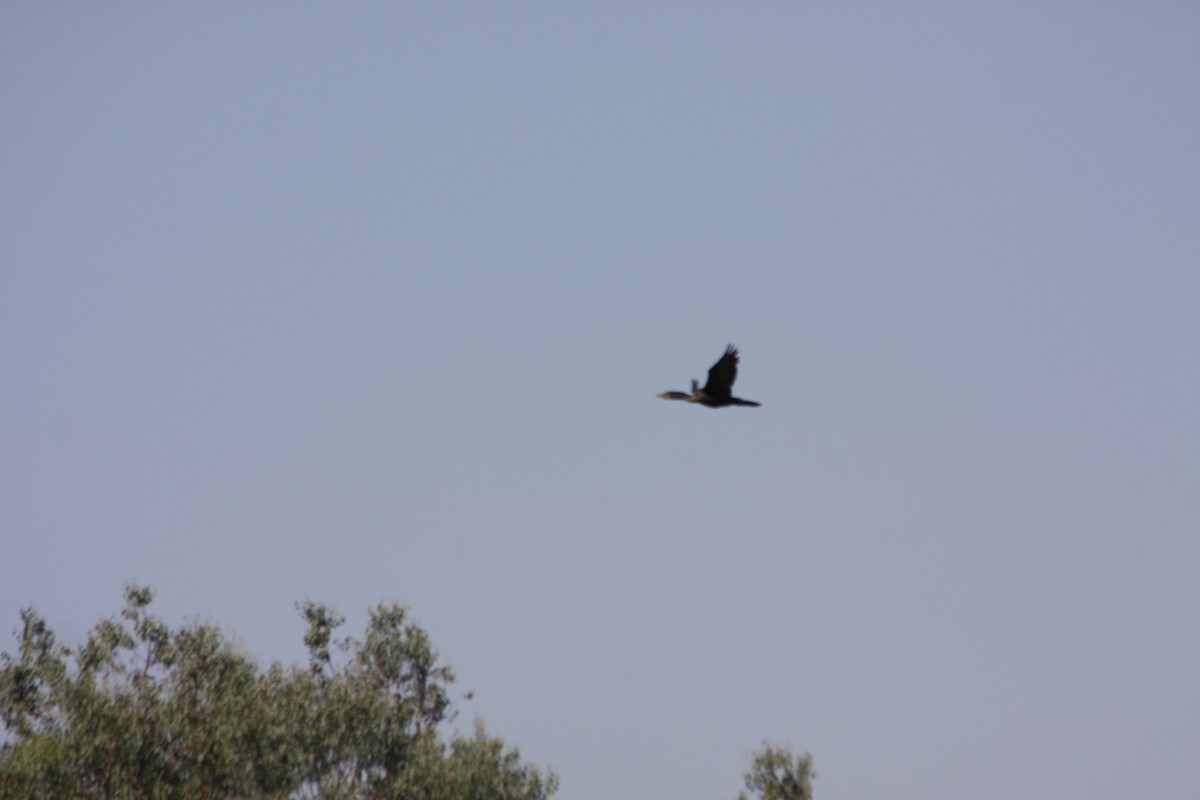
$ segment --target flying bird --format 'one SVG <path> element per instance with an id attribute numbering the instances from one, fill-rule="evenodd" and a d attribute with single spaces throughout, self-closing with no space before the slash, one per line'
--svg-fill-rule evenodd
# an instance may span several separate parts
<path id="1" fill-rule="evenodd" d="M 700 389 L 696 380 L 692 380 L 692 394 L 675 391 L 667 391 L 657 396 L 663 399 L 682 400 L 692 403 L 697 403 L 712 408 L 718 408 L 732 405 L 758 407 L 760 403 L 733 397 L 731 393 L 732 386 L 736 379 L 739 356 L 737 349 L 730 344 L 723 355 L 708 371 L 708 379 L 704 387 Z"/>

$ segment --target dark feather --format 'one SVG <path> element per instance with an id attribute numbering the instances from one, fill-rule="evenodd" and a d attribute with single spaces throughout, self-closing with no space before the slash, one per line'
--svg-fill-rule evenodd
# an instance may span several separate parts
<path id="1" fill-rule="evenodd" d="M 738 350 L 730 344 L 721 358 L 708 370 L 708 380 L 704 387 L 704 393 L 714 398 L 728 398 L 731 394 L 732 386 L 736 379 L 739 360 Z"/>

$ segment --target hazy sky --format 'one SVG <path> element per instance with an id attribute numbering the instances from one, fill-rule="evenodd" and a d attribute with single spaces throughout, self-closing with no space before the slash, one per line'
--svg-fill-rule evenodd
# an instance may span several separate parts
<path id="1" fill-rule="evenodd" d="M 0 649 L 11 651 L 20 608 L 34 604 L 69 643 L 119 608 L 127 581 L 152 584 L 161 616 L 221 623 L 263 661 L 303 659 L 297 600 L 334 603 L 358 635 L 374 603 L 405 602 L 459 675 L 461 725 L 479 717 L 531 760 L 559 771 L 566 800 L 731 800 L 752 752 L 766 738 L 813 754 L 820 800 L 1196 799 L 1200 786 L 1200 5 L 1185 2 L 847 3 L 2 3 L 0 26 Z M 764 405 L 715 411 L 654 398 L 703 375 L 728 342 L 743 349 L 738 394 Z"/>

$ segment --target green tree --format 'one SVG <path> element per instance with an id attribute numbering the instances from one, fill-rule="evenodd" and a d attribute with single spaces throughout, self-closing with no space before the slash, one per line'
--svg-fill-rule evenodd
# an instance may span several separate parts
<path id="1" fill-rule="evenodd" d="M 811 782 L 815 775 L 810 754 L 795 755 L 788 749 L 767 743 L 755 753 L 750 771 L 744 774 L 746 790 L 756 795 L 763 800 L 812 800 Z M 748 800 L 748 795 L 743 791 L 739 796 L 739 800 Z"/>
<path id="2" fill-rule="evenodd" d="M 557 790 L 557 776 L 520 761 L 519 753 L 477 726 L 474 736 L 445 738 L 440 732 L 450 713 L 451 668 L 440 664 L 426 632 L 410 622 L 403 606 L 373 608 L 363 641 L 333 638 L 343 619 L 328 607 L 307 602 L 299 608 L 307 623 L 308 667 L 259 666 L 212 625 L 192 624 L 173 630 L 146 610 L 154 596 L 148 587 L 129 586 L 120 618 L 101 621 L 78 649 L 64 647 L 33 609 L 22 610 L 17 654 L 0 653 L 0 719 L 6 732 L 0 750 L 0 800 L 74 797 L 139 800 L 150 798 L 304 798 L 361 800 L 546 800 Z"/>

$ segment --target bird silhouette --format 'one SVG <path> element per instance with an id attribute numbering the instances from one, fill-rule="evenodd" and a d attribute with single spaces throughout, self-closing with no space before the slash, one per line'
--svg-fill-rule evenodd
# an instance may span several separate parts
<path id="1" fill-rule="evenodd" d="M 677 391 L 667 391 L 657 396 L 663 399 L 682 400 L 712 408 L 718 408 L 730 406 L 739 406 L 760 407 L 760 403 L 742 399 L 732 396 L 732 386 L 736 379 L 739 360 L 739 352 L 733 345 L 729 345 L 723 355 L 708 371 L 708 379 L 703 389 L 699 388 L 698 381 L 692 379 L 692 390 L 690 394 Z"/>

